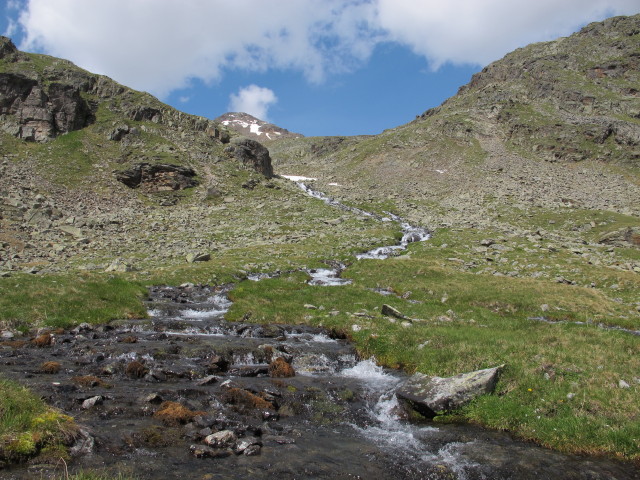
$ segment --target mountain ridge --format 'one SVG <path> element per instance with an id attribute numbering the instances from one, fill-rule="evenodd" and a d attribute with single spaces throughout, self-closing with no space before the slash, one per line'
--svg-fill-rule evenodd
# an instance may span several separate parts
<path id="1" fill-rule="evenodd" d="M 380 196 L 394 198 L 402 190 L 402 213 L 427 224 L 483 225 L 503 222 L 504 217 L 488 216 L 486 210 L 494 203 L 515 204 L 525 212 L 536 205 L 556 209 L 569 204 L 584 208 L 607 208 L 638 216 L 638 184 L 640 137 L 640 100 L 636 88 L 640 81 L 639 70 L 634 67 L 640 55 L 639 43 L 640 16 L 615 18 L 589 25 L 570 37 L 522 48 L 487 66 L 454 96 L 410 122 L 369 138 L 338 137 L 283 141 L 270 146 L 277 166 L 292 173 L 319 178 L 319 187 L 357 202 L 367 201 L 371 188 Z M 615 65 L 610 75 L 602 77 L 598 73 L 602 66 Z M 327 185 L 335 182 L 352 184 L 352 188 L 340 190 Z M 552 63 L 548 56 L 561 58 L 563 63 Z M 515 66 L 527 63 L 529 72 Z M 417 211 L 408 204 L 423 205 Z M 574 69 L 565 74 L 565 65 Z M 537 83 L 540 75 L 548 80 Z"/>

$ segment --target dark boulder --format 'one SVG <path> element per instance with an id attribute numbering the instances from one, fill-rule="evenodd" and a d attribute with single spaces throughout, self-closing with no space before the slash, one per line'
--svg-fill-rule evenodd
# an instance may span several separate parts
<path id="1" fill-rule="evenodd" d="M 136 188 L 140 187 L 148 191 L 168 191 L 179 190 L 196 186 L 198 183 L 195 178 L 196 174 L 193 169 L 176 165 L 166 164 L 156 164 L 140 163 L 125 171 L 120 171 L 115 173 L 117 180 L 132 188 Z"/>
<path id="2" fill-rule="evenodd" d="M 80 94 L 80 90 L 72 86 L 58 83 L 51 83 L 44 87 L 36 81 L 23 75 L 3 72 L 0 76 L 0 115 L 8 115 L 14 118 L 5 120 L 3 129 L 10 132 L 21 139 L 41 142 L 54 138 L 58 135 L 83 128 L 95 121 L 92 109 Z"/>
<path id="3" fill-rule="evenodd" d="M 258 142 L 254 140 L 244 137 L 237 137 L 231 140 L 231 145 L 224 150 L 229 153 L 236 159 L 268 178 L 273 178 L 273 170 L 268 149 Z"/>

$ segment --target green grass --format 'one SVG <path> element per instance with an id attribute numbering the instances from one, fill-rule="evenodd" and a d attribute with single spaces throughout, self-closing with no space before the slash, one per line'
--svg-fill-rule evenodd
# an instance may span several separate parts
<path id="1" fill-rule="evenodd" d="M 13 382 L 0 378 L 0 466 L 18 461 L 22 461 L 39 454 L 67 458 L 66 447 L 76 434 L 77 428 L 72 418 L 50 408 L 40 399 L 26 389 Z"/>
<path id="2" fill-rule="evenodd" d="M 40 276 L 20 275 L 0 279 L 0 320 L 17 328 L 26 329 L 35 326 L 70 327 L 84 322 L 91 323 L 103 323 L 113 319 L 132 317 L 144 317 L 146 312 L 140 299 L 147 292 L 142 284 L 126 280 L 117 276 L 84 274 Z"/>
<path id="3" fill-rule="evenodd" d="M 519 436 L 563 451 L 615 455 L 628 459 L 639 459 L 637 383 L 640 355 L 637 337 L 596 327 L 597 322 L 640 329 L 640 318 L 628 311 L 640 288 L 637 274 L 589 263 L 589 255 L 576 255 L 570 246 L 550 252 L 548 240 L 501 235 L 497 230 L 440 229 L 429 242 L 411 245 L 408 254 L 382 261 L 354 259 L 350 254 L 367 248 L 363 239 L 375 236 L 381 244 L 397 236 L 396 227 L 346 219 L 347 229 L 327 230 L 322 238 L 314 234 L 291 243 L 247 245 L 214 252 L 211 262 L 171 265 L 142 272 L 120 274 L 18 275 L 0 280 L 0 319 L 26 329 L 34 325 L 70 326 L 85 321 L 96 323 L 146 314 L 140 299 L 148 285 L 190 282 L 237 284 L 230 296 L 234 303 L 226 318 L 230 320 L 248 319 L 255 322 L 305 323 L 337 330 L 350 336 L 361 354 L 387 366 L 442 376 L 503 364 L 507 366 L 495 394 L 481 398 L 459 412 L 438 421 L 467 421 L 493 428 L 508 430 Z M 339 258 L 351 263 L 343 275 L 354 283 L 340 287 L 309 287 L 307 274 L 297 269 L 323 266 L 321 260 Z M 282 226 L 308 222 L 307 211 L 292 207 L 281 210 Z M 594 230 L 616 228 L 629 222 L 625 216 L 601 216 Z M 390 319 L 379 313 L 385 302 L 414 320 L 410 323 Z M 241 281 L 247 273 L 284 271 L 280 277 L 257 282 Z M 501 254 L 488 262 L 492 248 L 476 250 L 484 238 L 494 238 Z M 579 211 L 576 217 L 553 217 L 560 224 L 584 222 Z M 528 219 L 534 224 L 548 222 L 550 213 L 542 212 Z M 578 285 L 557 284 L 556 275 L 570 276 Z M 568 323 L 548 324 L 531 319 L 540 316 Z M 519 267 L 519 277 L 511 278 L 505 273 Z M 375 292 L 378 287 L 394 293 L 386 297 Z M 600 231 L 583 231 L 576 235 L 600 235 Z M 625 380 L 632 388 L 619 388 L 618 381 Z M 546 275 L 534 279 L 530 274 L 538 270 Z M 316 213 L 332 218 L 321 207 Z M 606 253 L 604 246 L 592 255 Z"/>

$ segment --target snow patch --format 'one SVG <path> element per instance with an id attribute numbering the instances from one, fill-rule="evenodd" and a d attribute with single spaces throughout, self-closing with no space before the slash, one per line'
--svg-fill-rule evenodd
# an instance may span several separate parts
<path id="1" fill-rule="evenodd" d="M 294 182 L 309 181 L 317 181 L 317 178 L 307 177 L 303 176 L 287 175 L 281 175 L 282 177 L 292 181 Z"/>

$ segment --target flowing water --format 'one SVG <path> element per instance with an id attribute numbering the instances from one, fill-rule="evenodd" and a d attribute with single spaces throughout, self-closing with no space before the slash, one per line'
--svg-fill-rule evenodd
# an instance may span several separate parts
<path id="1" fill-rule="evenodd" d="M 234 286 L 184 285 L 177 287 L 152 287 L 148 300 L 149 319 L 117 321 L 105 326 L 82 325 L 70 331 L 55 332 L 48 345 L 38 347 L 27 339 L 16 338 L 0 346 L 3 373 L 37 391 L 48 402 L 74 417 L 84 428 L 75 445 L 70 470 L 97 469 L 108 473 L 121 472 L 143 479 L 469 479 L 639 479 L 633 466 L 613 461 L 564 455 L 514 440 L 505 434 L 464 425 L 438 425 L 405 419 L 393 392 L 405 379 L 403 373 L 379 368 L 373 359 L 361 360 L 348 342 L 323 329 L 288 325 L 263 325 L 227 322 L 223 317 L 231 305 L 226 293 Z M 0 479 L 61 478 L 64 466 L 54 459 L 0 471 Z M 345 266 L 337 265 L 331 269 L 309 272 L 315 285 L 330 288 L 340 284 L 339 273 Z M 400 248 L 369 253 L 381 259 L 428 235 L 425 230 L 403 225 L 404 235 Z M 296 376 L 279 377 L 269 368 L 278 357 L 293 367 Z M 206 446 L 205 441 L 214 433 L 227 431 L 232 437 L 226 445 Z M 168 401 L 185 407 L 185 416 L 163 416 Z M 43 369 L 44 362 L 56 362 L 59 370 Z M 388 221 L 402 221 L 389 215 Z"/>

